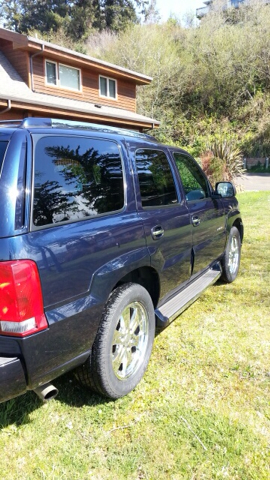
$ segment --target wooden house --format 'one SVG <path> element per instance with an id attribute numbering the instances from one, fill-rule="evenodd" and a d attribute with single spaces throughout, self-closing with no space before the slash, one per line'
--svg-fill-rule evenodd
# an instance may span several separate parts
<path id="1" fill-rule="evenodd" d="M 32 116 L 38 116 L 79 120 L 133 129 L 141 131 L 157 127 L 160 122 L 136 113 L 136 87 L 150 84 L 153 79 L 144 75 L 38 39 L 0 28 L 0 120 L 17 119 Z"/>

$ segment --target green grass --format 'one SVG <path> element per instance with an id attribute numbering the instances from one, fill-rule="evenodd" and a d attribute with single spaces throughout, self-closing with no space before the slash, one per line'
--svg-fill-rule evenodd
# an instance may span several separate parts
<path id="1" fill-rule="evenodd" d="M 1 453 L 0 480 L 66 479 L 95 480 L 117 479 L 146 480 L 168 479 L 207 480 L 221 479 L 238 480 L 268 480 L 270 476 L 270 302 L 270 192 L 240 193 L 239 198 L 245 225 L 245 237 L 240 274 L 234 284 L 213 286 L 156 339 L 149 367 L 144 378 L 136 390 L 123 399 L 111 402 L 80 388 L 70 373 L 54 382 L 60 391 L 57 399 L 42 405 L 33 392 L 0 405 L 0 447 Z"/>

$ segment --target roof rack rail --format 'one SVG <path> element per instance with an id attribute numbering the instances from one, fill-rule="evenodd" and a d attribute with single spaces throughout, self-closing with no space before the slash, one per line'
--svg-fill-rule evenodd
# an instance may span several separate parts
<path id="1" fill-rule="evenodd" d="M 115 133 L 121 135 L 125 135 L 131 137 L 137 137 L 154 140 L 156 143 L 157 141 L 153 136 L 133 130 L 123 128 L 100 124 L 91 123 L 76 121 L 65 119 L 57 119 L 38 117 L 29 117 L 22 119 L 18 120 L 14 120 L 0 121 L 0 126 L 4 126 L 26 128 L 36 127 L 37 128 L 49 127 L 56 128 L 69 128 L 76 129 L 97 131 L 105 133 Z"/>
<path id="2" fill-rule="evenodd" d="M 52 122 L 51 119 L 47 118 L 28 117 L 23 119 L 9 120 L 4 120 L 0 121 L 0 126 L 15 127 L 20 127 L 24 128 L 33 127 L 37 127 L 52 126 Z"/>
<path id="3" fill-rule="evenodd" d="M 137 131 L 114 126 L 84 122 L 70 120 L 56 119 L 51 119 L 51 126 L 57 128 L 75 128 L 83 130 L 84 129 L 93 131 L 97 130 L 104 133 L 114 133 L 122 135 L 145 138 L 150 139 L 157 140 L 147 134 L 143 133 Z"/>
<path id="4" fill-rule="evenodd" d="M 51 118 L 30 117 L 29 117 L 25 118 L 24 118 L 22 122 L 21 127 L 25 128 L 34 127 L 52 127 L 52 122 Z"/>
<path id="5" fill-rule="evenodd" d="M 1 120 L 0 122 L 0 126 L 5 126 L 9 127 L 16 126 L 20 126 L 22 124 L 23 120 L 21 119 L 17 120 Z"/>

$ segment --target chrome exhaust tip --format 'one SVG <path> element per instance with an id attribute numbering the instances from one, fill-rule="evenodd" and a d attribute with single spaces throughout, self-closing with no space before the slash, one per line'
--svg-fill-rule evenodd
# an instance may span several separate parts
<path id="1" fill-rule="evenodd" d="M 57 396 L 59 392 L 57 388 L 50 383 L 45 384 L 40 386 L 33 390 L 37 395 L 44 403 L 49 401 L 53 399 Z"/>

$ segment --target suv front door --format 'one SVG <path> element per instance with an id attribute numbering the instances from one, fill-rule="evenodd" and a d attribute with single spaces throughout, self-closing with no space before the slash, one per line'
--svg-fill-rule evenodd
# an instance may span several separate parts
<path id="1" fill-rule="evenodd" d="M 226 237 L 226 217 L 224 211 L 222 199 L 212 198 L 210 185 L 205 175 L 197 163 L 188 155 L 180 152 L 172 151 L 173 156 L 181 179 L 187 207 L 189 211 L 192 228 L 193 262 L 193 275 L 205 269 L 224 252 Z"/>

